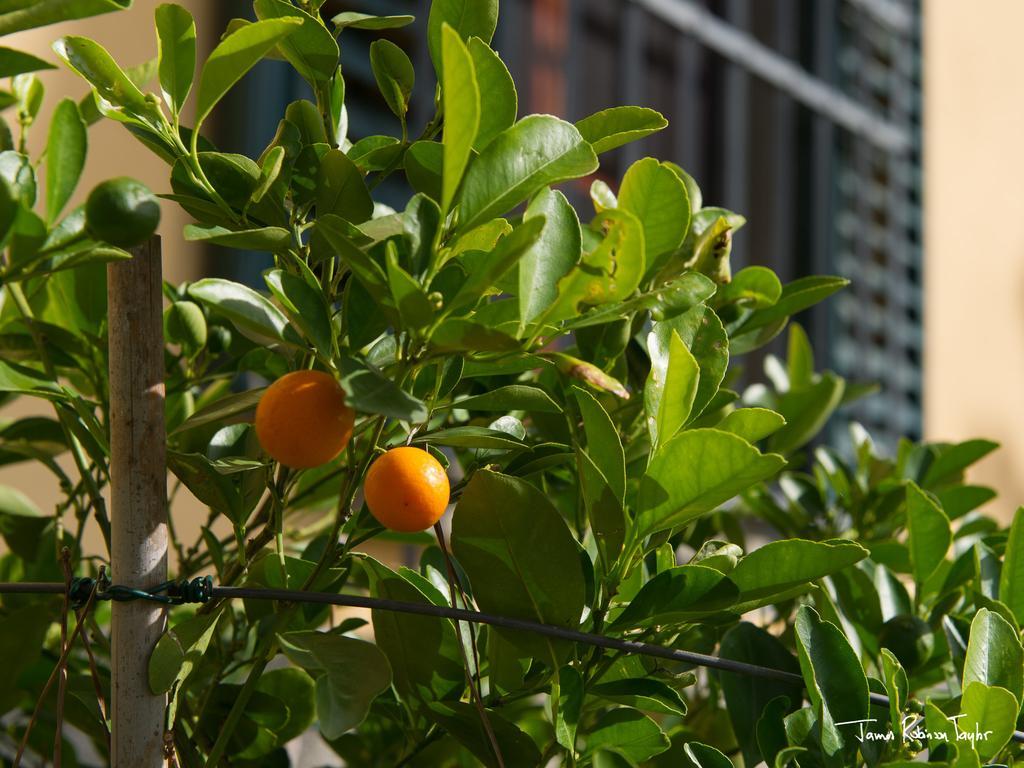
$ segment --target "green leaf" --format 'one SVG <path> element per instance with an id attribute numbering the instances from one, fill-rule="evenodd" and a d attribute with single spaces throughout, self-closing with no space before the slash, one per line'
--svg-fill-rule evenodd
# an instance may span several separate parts
<path id="1" fill-rule="evenodd" d="M 695 768 L 731 768 L 732 762 L 721 752 L 713 747 L 697 742 L 690 742 L 685 745 L 684 750 L 687 755 L 693 762 Z"/>
<path id="2" fill-rule="evenodd" d="M 235 83 L 270 51 L 305 23 L 301 19 L 291 17 L 259 21 L 241 27 L 227 36 L 216 46 L 203 67 L 198 86 L 195 123 L 193 130 L 197 132 L 200 126 L 215 106 Z"/>
<path id="3" fill-rule="evenodd" d="M 632 707 L 646 712 L 684 717 L 687 710 L 686 703 L 677 691 L 664 682 L 650 678 L 627 678 L 593 685 L 587 690 L 588 694 L 622 705 Z"/>
<path id="4" fill-rule="evenodd" d="M 564 327 L 568 329 L 577 329 L 610 322 L 632 312 L 650 311 L 652 318 L 657 321 L 669 320 L 689 311 L 715 294 L 715 285 L 710 279 L 699 273 L 687 272 L 674 280 L 656 289 L 636 295 L 622 302 L 605 305 L 583 314 L 577 318 L 568 320 Z M 695 335 L 702 335 L 694 322 Z M 724 339 L 724 329 L 719 333 Z M 684 332 L 677 330 L 682 338 Z M 722 326 L 720 320 L 716 326 Z M 700 314 L 703 320 L 703 309 Z"/>
<path id="5" fill-rule="evenodd" d="M 740 560 L 729 576 L 739 589 L 741 604 L 760 602 L 775 595 L 788 595 L 794 590 L 807 591 L 813 582 L 825 576 L 842 570 L 868 556 L 868 551 L 856 543 L 839 540 L 817 542 L 794 538 L 771 542 L 749 553 Z"/>
<path id="6" fill-rule="evenodd" d="M 1013 613 L 1019 624 L 1024 623 L 1024 507 L 1018 507 L 1009 531 L 1006 547 L 1005 556 L 1000 575 L 999 598 Z"/>
<path id="7" fill-rule="evenodd" d="M 561 413 L 562 409 L 545 390 L 539 387 L 520 384 L 514 384 L 496 388 L 483 394 L 461 399 L 454 402 L 452 407 L 468 410 L 491 411 L 500 411 L 505 412 L 517 410 L 544 413 Z"/>
<path id="8" fill-rule="evenodd" d="M 782 457 L 775 454 L 762 454 L 753 446 L 732 434 L 711 429 L 686 430 L 668 441 L 655 453 L 639 487 L 637 501 L 636 538 L 640 539 L 656 531 L 674 528 L 711 511 L 750 486 L 775 474 L 785 463 Z"/>
<path id="9" fill-rule="evenodd" d="M 964 665 L 962 686 L 965 690 L 973 681 L 1007 689 L 1020 702 L 1024 693 L 1024 655 L 1018 635 L 1009 622 L 998 614 L 982 607 L 973 618 Z"/>
<path id="10" fill-rule="evenodd" d="M 545 495 L 524 481 L 485 470 L 477 470 L 455 508 L 452 526 L 452 547 L 457 558 L 469 577 L 477 603 L 483 611 L 570 628 L 578 627 L 585 599 L 585 584 L 579 549 L 566 523 Z M 495 629 L 517 645 L 545 659 L 553 659 L 554 655 L 550 642 L 538 637 Z"/>
<path id="11" fill-rule="evenodd" d="M 0 515 L 12 515 L 22 517 L 40 518 L 42 514 L 36 505 L 27 496 L 17 489 L 6 485 L 0 485 Z"/>
<path id="12" fill-rule="evenodd" d="M 292 235 L 288 230 L 280 227 L 266 227 L 237 231 L 232 231 L 220 226 L 206 226 L 189 224 L 184 227 L 184 237 L 189 242 L 203 242 L 237 249 L 275 252 L 286 249 L 292 243 Z"/>
<path id="13" fill-rule="evenodd" d="M 301 340 L 289 324 L 284 314 L 267 299 L 246 286 L 232 281 L 215 278 L 207 278 L 191 284 L 188 289 L 188 295 L 229 319 L 240 331 L 253 333 L 260 337 L 284 342 L 293 345 L 301 345 Z"/>
<path id="14" fill-rule="evenodd" d="M 66 36 L 54 43 L 53 49 L 64 62 L 92 85 L 102 101 L 116 108 L 123 108 L 130 115 L 141 118 L 145 117 L 153 119 L 157 112 L 156 106 L 148 103 L 145 96 L 120 68 L 104 48 L 90 39 L 77 36 Z"/>
<path id="15" fill-rule="evenodd" d="M 51 64 L 26 52 L 0 46 L 0 78 L 7 78 L 26 73 L 56 68 Z M 2 16 L 0 16 L 0 22 L 2 22 Z"/>
<path id="16" fill-rule="evenodd" d="M 406 152 L 403 159 L 406 174 L 410 185 L 415 191 L 424 195 L 435 201 L 440 201 L 442 197 L 442 176 L 444 148 L 442 144 L 434 141 L 415 141 Z"/>
<path id="17" fill-rule="evenodd" d="M 166 693 L 183 684 L 205 654 L 213 637 L 221 612 L 211 614 L 197 615 L 179 622 L 165 632 L 156 643 L 149 660 L 148 669 L 148 681 L 151 692 L 158 694 Z M 176 698 L 177 690 L 171 697 Z"/>
<path id="18" fill-rule="evenodd" d="M 410 15 L 377 16 L 353 11 L 341 12 L 330 20 L 338 33 L 347 28 L 370 30 L 392 29 L 407 26 L 415 21 L 415 17 Z"/>
<path id="19" fill-rule="evenodd" d="M 442 73 L 443 25 L 448 24 L 456 31 L 461 39 L 465 41 L 474 36 L 489 44 L 496 29 L 498 14 L 498 0 L 432 0 L 427 25 L 428 49 L 436 71 Z"/>
<path id="20" fill-rule="evenodd" d="M 624 500 L 626 488 L 626 475 L 624 450 L 617 428 L 597 399 L 587 391 L 574 386 L 571 390 L 581 413 L 586 441 L 586 451 L 606 481 L 620 503 Z"/>
<path id="21" fill-rule="evenodd" d="M 63 99 L 56 107 L 51 118 L 47 147 L 46 174 L 46 203 L 47 221 L 52 224 L 56 219 L 76 187 L 85 163 L 87 140 L 86 126 L 82 120 L 75 102 L 70 99 Z"/>
<path id="22" fill-rule="evenodd" d="M 575 752 L 577 730 L 583 707 L 585 690 L 584 683 L 581 673 L 572 666 L 566 665 L 559 670 L 559 688 L 555 728 L 556 739 L 558 743 L 566 749 Z"/>
<path id="23" fill-rule="evenodd" d="M 672 331 L 666 354 L 653 354 L 653 343 L 651 370 L 644 389 L 644 406 L 653 450 L 670 439 L 681 430 L 690 417 L 699 382 L 700 370 L 697 361 L 676 332 Z"/>
<path id="24" fill-rule="evenodd" d="M 479 262 L 475 265 L 455 296 L 446 307 L 446 312 L 452 312 L 477 303 L 487 290 L 491 288 L 524 257 L 539 239 L 546 222 L 542 215 L 526 220 L 508 235 L 499 240 L 497 246 Z"/>
<path id="25" fill-rule="evenodd" d="M 539 316 L 553 304 L 558 294 L 557 282 L 574 268 L 581 256 L 581 227 L 575 211 L 562 192 L 546 188 L 533 198 L 524 215 L 524 220 L 542 216 L 545 222 L 539 238 L 529 250 L 523 255 L 519 265 L 519 307 L 521 322 L 525 325 Z"/>
<path id="26" fill-rule="evenodd" d="M 611 752 L 625 759 L 629 765 L 636 766 L 665 751 L 670 747 L 670 740 L 655 721 L 638 711 L 627 707 L 621 707 L 607 711 L 601 715 L 588 734 L 586 751 L 590 756 L 600 751 Z"/>
<path id="27" fill-rule="evenodd" d="M 424 421 L 428 415 L 427 407 L 423 402 L 403 390 L 392 380 L 367 363 L 352 356 L 345 356 L 340 359 L 339 368 L 342 374 L 340 382 L 346 394 L 346 402 L 357 411 L 380 414 L 395 419 L 416 423 Z"/>
<path id="28" fill-rule="evenodd" d="M 449 620 L 383 610 L 373 610 L 372 615 L 375 641 L 387 657 L 393 672 L 395 689 L 402 697 L 411 697 L 415 700 L 457 699 L 466 685 L 461 654 L 458 646 L 454 624 Z M 420 587 L 370 557 L 363 556 L 360 561 L 369 578 L 370 592 L 373 597 L 425 604 L 432 602 Z"/>
<path id="29" fill-rule="evenodd" d="M 680 247 L 689 229 L 690 217 L 690 205 L 684 183 L 668 166 L 648 156 L 636 162 L 627 170 L 618 194 L 618 208 L 633 213 L 643 224 L 645 248 L 645 262 L 648 269 L 663 255 Z"/>
<path id="30" fill-rule="evenodd" d="M 516 119 L 518 110 L 518 99 L 514 81 L 498 54 L 478 37 L 471 37 L 468 42 L 468 49 L 471 56 L 480 99 L 480 116 L 479 125 L 473 147 L 477 152 L 481 152 L 496 136 L 513 125 Z"/>
<path id="31" fill-rule="evenodd" d="M 729 360 L 729 345 L 724 327 L 715 312 L 706 306 L 698 305 L 669 319 L 656 322 L 647 338 L 648 352 L 651 357 L 653 366 L 661 370 L 669 356 L 670 342 L 675 334 L 691 352 L 699 367 L 700 373 L 689 416 L 690 422 L 702 413 L 718 391 L 727 369 Z"/>
<path id="32" fill-rule="evenodd" d="M 338 67 L 339 47 L 332 34 L 318 18 L 284 0 L 256 0 L 253 4 L 257 17 L 262 20 L 284 19 L 300 21 L 301 26 L 279 42 L 278 49 L 301 76 L 311 84 L 330 80 Z"/>
<path id="33" fill-rule="evenodd" d="M 308 273 L 306 279 L 277 269 L 269 271 L 265 276 L 265 281 L 281 307 L 291 320 L 314 345 L 324 359 L 329 360 L 333 358 L 334 342 L 330 310 L 322 292 L 310 284 L 310 280 L 316 280 L 303 264 Z"/>
<path id="34" fill-rule="evenodd" d="M 736 673 L 721 671 L 719 675 L 730 721 L 743 752 L 745 765 L 757 765 L 762 758 L 757 738 L 757 725 L 765 708 L 775 697 L 784 696 L 794 703 L 802 700 L 801 686 L 774 680 Z M 799 662 L 777 638 L 751 623 L 741 622 L 726 632 L 720 643 L 719 657 L 783 671 L 800 675 Z"/>
<path id="35" fill-rule="evenodd" d="M 974 741 L 973 745 L 981 759 L 989 760 L 995 757 L 1009 741 L 1015 729 L 1020 704 L 1006 688 L 988 686 L 980 682 L 972 682 L 965 687 L 960 707 L 963 717 L 958 721 L 957 726 L 960 732 L 966 734 L 980 733 L 984 736 Z M 968 742 L 957 742 L 958 749 L 967 749 Z"/>
<path id="36" fill-rule="evenodd" d="M 436 723 L 454 739 L 462 745 L 487 768 L 499 768 L 502 764 L 509 768 L 513 766 L 537 766 L 543 763 L 540 753 L 534 740 L 515 724 L 493 710 L 486 710 L 487 719 L 503 757 L 503 762 L 499 763 L 493 751 L 489 735 L 485 731 L 476 707 L 471 702 L 447 701 L 443 703 L 431 703 L 426 710 L 427 716 Z"/>
<path id="37" fill-rule="evenodd" d="M 533 115 L 524 118 L 495 138 L 474 161 L 466 175 L 459 199 L 460 213 L 459 230 L 468 230 L 511 209 L 544 187 L 589 174 L 597 168 L 597 158 L 589 144 L 584 141 L 574 126 L 551 116 Z M 530 147 L 531 151 L 524 155 L 522 147 Z"/>
<path id="38" fill-rule="evenodd" d="M 820 736 L 822 748 L 826 756 L 834 758 L 844 749 L 845 743 L 837 723 L 861 720 L 869 717 L 868 683 L 859 659 L 840 629 L 833 624 L 822 620 L 816 611 L 807 605 L 798 610 L 795 626 L 799 660 L 808 694 L 815 709 L 821 732 Z"/>
<path id="39" fill-rule="evenodd" d="M 514 338 L 502 332 L 481 324 L 459 318 L 449 318 L 436 328 L 430 338 L 431 346 L 440 351 L 511 351 L 519 348 L 519 342 Z"/>
<path id="40" fill-rule="evenodd" d="M 345 220 L 333 215 L 322 215 L 317 218 L 316 231 L 324 237 L 337 254 L 341 263 L 349 269 L 379 306 L 386 308 L 393 306 L 387 277 L 381 266 L 350 239 L 351 229 Z"/>
<path id="41" fill-rule="evenodd" d="M 845 380 L 831 372 L 826 371 L 820 375 L 815 383 L 803 389 L 791 389 L 780 396 L 774 406 L 786 421 L 786 425 L 771 436 L 768 445 L 770 450 L 784 454 L 791 453 L 806 444 L 818 434 L 841 403 L 845 389 Z"/>
<path id="42" fill-rule="evenodd" d="M 256 691 L 270 696 L 286 703 L 288 710 L 288 720 L 276 728 L 274 734 L 279 745 L 283 745 L 307 731 L 316 718 L 316 703 L 314 682 L 304 670 L 292 667 L 285 667 L 264 672 L 256 686 Z"/>
<path id="43" fill-rule="evenodd" d="M 40 27 L 55 23 L 94 16 L 128 8 L 131 4 L 131 0 L 34 0 L 30 2 L 23 0 L 9 0 L 0 5 L 0 35 L 6 35 L 18 31 Z"/>
<path id="44" fill-rule="evenodd" d="M 622 301 L 636 290 L 643 276 L 644 262 L 643 229 L 638 219 L 626 211 L 608 210 L 597 215 L 586 234 L 603 231 L 604 236 L 591 251 L 584 253 L 580 262 L 558 282 L 556 300 L 541 316 L 541 320 L 552 322 L 578 316 L 586 305 L 599 305 Z"/>
<path id="45" fill-rule="evenodd" d="M 612 629 L 639 628 L 686 623 L 702 616 L 721 611 L 731 605 L 737 599 L 738 591 L 734 583 L 721 571 L 698 564 L 672 567 L 658 573 L 643 586 L 612 624 Z"/>
<path id="46" fill-rule="evenodd" d="M 734 275 L 732 281 L 719 287 L 715 300 L 717 306 L 732 304 L 739 304 L 757 309 L 761 309 L 772 306 L 781 298 L 782 286 L 776 274 L 766 267 L 752 266 L 741 270 Z"/>
<path id="47" fill-rule="evenodd" d="M 763 408 L 741 408 L 728 413 L 715 428 L 735 434 L 747 441 L 753 443 L 766 437 L 784 426 L 786 421 L 779 413 Z"/>
<path id="48" fill-rule="evenodd" d="M 354 224 L 359 224 L 368 220 L 373 212 L 373 202 L 362 175 L 355 163 L 344 153 L 337 149 L 330 149 L 321 158 L 316 178 L 316 203 L 318 216 L 334 214 Z"/>
<path id="49" fill-rule="evenodd" d="M 217 471 L 210 459 L 200 453 L 188 453 L 169 451 L 167 455 L 168 468 L 189 490 L 198 500 L 216 513 L 225 515 L 234 524 L 243 524 L 246 511 L 244 502 L 239 489 L 230 477 Z"/>
<path id="50" fill-rule="evenodd" d="M 256 388 L 221 398 L 198 410 L 175 429 L 170 435 L 173 436 L 192 429 L 217 423 L 222 423 L 253 411 L 256 407 L 266 388 Z"/>
<path id="51" fill-rule="evenodd" d="M 371 66 L 379 89 L 391 111 L 404 122 L 409 108 L 409 102 L 415 82 L 415 74 L 412 63 L 406 53 L 391 41 L 384 39 L 378 39 L 371 44 L 370 49 Z"/>
<path id="52" fill-rule="evenodd" d="M 632 106 L 620 106 L 600 111 L 577 122 L 576 126 L 585 140 L 591 144 L 595 152 L 601 154 L 666 128 L 669 122 L 659 113 L 647 108 Z"/>
<path id="53" fill-rule="evenodd" d="M 739 329 L 739 333 L 747 334 L 774 324 L 819 302 L 846 286 L 850 282 L 844 278 L 829 276 L 811 276 L 796 280 L 784 286 L 777 302 L 770 306 L 753 312 Z"/>
<path id="54" fill-rule="evenodd" d="M 923 585 L 944 559 L 952 540 L 952 535 L 948 518 L 933 499 L 912 482 L 908 481 L 906 491 L 908 541 L 915 579 L 919 585 Z"/>
<path id="55" fill-rule="evenodd" d="M 463 177 L 479 128 L 481 116 L 481 96 L 471 55 L 455 29 L 445 23 L 442 32 L 443 65 L 441 71 L 443 90 L 443 105 L 445 116 L 441 209 L 443 215 L 449 211 Z"/>
<path id="56" fill-rule="evenodd" d="M 520 440 L 514 438 L 505 432 L 478 426 L 464 426 L 451 428 L 418 435 L 412 442 L 417 443 L 425 443 L 465 448 L 527 451 L 529 447 Z"/>
<path id="57" fill-rule="evenodd" d="M 956 480 L 967 467 L 973 464 L 999 447 L 998 443 L 986 440 L 969 440 L 961 443 L 945 447 L 940 454 L 929 467 L 922 482 L 925 487 L 933 487 Z"/>
<path id="58" fill-rule="evenodd" d="M 387 272 L 390 289 L 403 323 L 410 329 L 420 329 L 430 324 L 434 318 L 434 308 L 420 284 L 400 266 L 397 252 L 392 241 L 387 244 Z"/>
<path id="59" fill-rule="evenodd" d="M 189 94 L 194 80 L 196 61 L 196 29 L 194 20 L 189 11 L 177 4 L 169 3 L 158 6 L 155 12 L 155 19 L 158 37 L 158 65 L 159 79 L 164 98 L 174 115 L 179 113 Z"/>
<path id="60" fill-rule="evenodd" d="M 374 699 L 391 686 L 391 671 L 386 655 L 372 643 L 332 633 L 312 631 L 296 631 L 279 635 L 281 650 L 294 663 L 316 675 L 316 706 L 320 729 L 326 739 L 333 740 L 364 721 Z"/>

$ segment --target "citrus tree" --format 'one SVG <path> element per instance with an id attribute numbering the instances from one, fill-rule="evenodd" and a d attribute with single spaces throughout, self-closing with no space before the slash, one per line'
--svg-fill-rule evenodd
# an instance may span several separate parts
<path id="1" fill-rule="evenodd" d="M 560 187 L 594 176 L 603 154 L 666 127 L 663 116 L 640 106 L 613 107 L 573 123 L 548 115 L 519 115 L 514 82 L 491 44 L 498 0 L 431 2 L 426 39 L 437 80 L 434 114 L 424 126 L 408 124 L 409 101 L 418 72 L 386 33 L 413 18 L 346 12 L 326 21 L 316 1 L 254 0 L 255 20 L 235 19 L 199 69 L 194 20 L 171 3 L 156 9 L 156 59 L 123 69 L 93 40 L 70 35 L 55 42 L 54 53 L 91 86 L 86 98 L 57 105 L 44 157 L 28 157 L 25 138 L 43 97 L 37 58 L 0 48 L 17 125 L 0 132 L 0 223 L 5 251 L 0 274 L 1 398 L 42 398 L 54 412 L 0 423 L 0 462 L 38 461 L 51 470 L 65 497 L 50 516 L 13 488 L 0 488 L 0 529 L 10 550 L 0 561 L 5 581 L 62 579 L 54 553 L 67 546 L 81 574 L 106 561 L 81 551 L 82 529 L 94 517 L 109 534 L 103 494 L 109 475 L 104 262 L 123 258 L 157 226 L 154 197 L 130 179 L 103 183 L 83 207 L 64 213 L 82 168 L 90 122 L 112 118 L 169 164 L 164 201 L 190 213 L 187 241 L 272 255 L 257 287 L 214 277 L 165 288 L 169 509 L 178 578 L 210 573 L 219 584 L 363 595 L 413 604 L 473 608 L 491 615 L 709 654 L 791 673 L 771 680 L 522 631 L 374 608 L 371 623 L 301 602 L 219 601 L 172 610 L 168 632 L 148 654 L 152 692 L 167 694 L 167 754 L 180 765 L 287 766 L 284 744 L 314 726 L 347 765 L 780 766 L 904 765 L 923 752 L 934 765 L 974 766 L 1019 755 L 1014 736 L 1024 695 L 1024 522 L 1007 530 L 979 510 L 994 493 L 963 482 L 964 470 L 995 447 L 990 443 L 901 445 L 895 459 L 881 456 L 856 424 L 849 447 L 809 449 L 835 409 L 866 391 L 816 369 L 804 331 L 791 324 L 785 361 L 768 356 L 765 382 L 739 392 L 737 359 L 778 337 L 792 317 L 843 287 L 840 277 L 807 277 L 785 285 L 762 266 L 732 270 L 729 247 L 743 216 L 704 203 L 698 183 L 674 163 L 643 157 L 615 184 L 593 181 L 587 209 L 573 207 Z M 84 618 L 93 647 L 70 653 L 67 690 L 42 696 L 42 684 L 60 651 L 60 606 L 23 597 L 3 598 L 1 689 L 6 740 L 26 738 L 37 755 L 50 755 L 62 719 L 78 728 L 81 763 L 106 753 L 107 611 L 103 603 Z M 218 151 L 200 129 L 229 89 L 264 57 L 285 59 L 308 83 L 311 97 L 291 103 L 259 158 Z M 352 34 L 377 34 L 369 62 L 399 135 L 349 136 L 340 52 Z M 0 10 L 1 33 L 117 8 L 115 0 L 69 0 Z M 210 510 L 197 541 L 175 532 L 175 501 L 187 491 Z M 408 204 L 400 212 L 374 201 L 375 187 L 391 176 L 408 183 Z M 366 554 L 372 539 L 403 543 L 417 554 L 403 567 Z"/>

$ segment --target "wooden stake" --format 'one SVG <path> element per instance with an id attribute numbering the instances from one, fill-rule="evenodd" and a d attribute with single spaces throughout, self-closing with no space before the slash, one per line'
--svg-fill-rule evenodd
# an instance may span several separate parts
<path id="1" fill-rule="evenodd" d="M 111 466 L 111 578 L 114 583 L 139 588 L 150 588 L 166 579 L 168 549 L 164 404 L 165 400 L 160 238 L 156 237 L 132 250 L 133 259 L 108 264 L 108 294 Z M 112 768 L 158 768 L 163 765 L 165 695 L 152 695 L 148 682 L 148 664 L 151 653 L 165 626 L 165 609 L 142 600 L 112 604 L 111 654 L 112 688 Z"/>

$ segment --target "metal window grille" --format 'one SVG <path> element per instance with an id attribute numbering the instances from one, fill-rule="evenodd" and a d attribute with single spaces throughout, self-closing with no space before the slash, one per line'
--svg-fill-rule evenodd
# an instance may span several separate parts
<path id="1" fill-rule="evenodd" d="M 678 161 L 699 180 L 706 202 L 741 211 L 749 221 L 734 243 L 734 268 L 761 263 L 776 270 L 784 281 L 815 273 L 840 274 L 853 280 L 850 288 L 799 318 L 812 337 L 820 364 L 854 381 L 877 381 L 882 391 L 851 406 L 844 414 L 862 421 L 882 443 L 892 445 L 898 436 L 921 437 L 921 251 L 920 0 L 503 0 L 495 44 L 519 83 L 520 111 L 552 112 L 573 120 L 622 102 L 650 106 L 670 116 L 669 129 L 605 156 L 601 175 L 617 181 L 631 162 L 647 154 Z M 304 94 L 300 81 L 268 62 L 240 93 L 233 114 L 246 113 L 245 130 L 231 140 L 251 153 L 258 153 L 272 134 L 284 105 Z M 368 44 L 377 34 L 352 30 L 341 37 L 349 103 L 350 135 L 356 138 L 396 128 L 376 89 L 368 61 Z M 411 55 L 419 75 L 410 119 L 415 131 L 431 115 L 434 85 L 424 45 L 427 3 L 405 0 L 327 1 L 324 16 L 344 10 L 417 15 L 415 26 L 389 34 Z M 400 208 L 404 191 L 399 184 L 381 186 L 386 200 Z M 587 182 L 572 188 L 575 200 L 585 207 Z M 246 3 L 232 1 L 231 12 L 243 16 Z M 758 355 L 749 355 L 748 368 L 759 367 Z"/>

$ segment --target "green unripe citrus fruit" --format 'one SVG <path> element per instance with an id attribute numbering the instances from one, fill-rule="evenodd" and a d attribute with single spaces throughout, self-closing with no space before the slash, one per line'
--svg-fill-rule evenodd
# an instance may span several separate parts
<path id="1" fill-rule="evenodd" d="M 160 208 L 156 198 L 145 185 L 131 178 L 122 177 L 104 181 L 93 189 L 88 198 L 85 206 L 87 229 L 92 237 L 118 247 L 127 248 L 139 245 L 149 239 L 155 232 L 160 220 Z"/>
<path id="2" fill-rule="evenodd" d="M 206 320 L 199 306 L 192 301 L 178 301 L 169 306 L 164 314 L 164 329 L 166 341 L 174 344 L 178 344 L 188 353 L 194 353 L 206 345 L 208 334 Z"/>
<path id="3" fill-rule="evenodd" d="M 930 657 L 934 649 L 935 641 L 931 627 L 920 618 L 908 615 L 898 615 L 886 622 L 879 633 L 879 646 L 889 649 L 906 670 L 910 671 L 925 663 Z"/>

